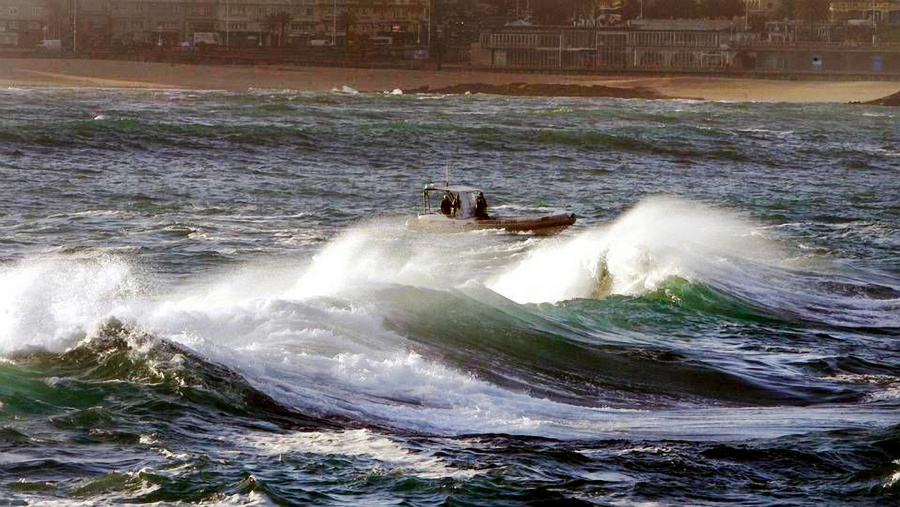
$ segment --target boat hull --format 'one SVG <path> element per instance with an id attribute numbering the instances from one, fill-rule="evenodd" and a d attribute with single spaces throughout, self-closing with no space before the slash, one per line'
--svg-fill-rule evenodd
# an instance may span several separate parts
<path id="1" fill-rule="evenodd" d="M 555 234 L 575 223 L 576 217 L 574 213 L 560 212 L 547 215 L 514 216 L 506 217 L 493 217 L 485 219 L 468 218 L 464 219 L 449 218 L 444 216 L 435 214 L 421 215 L 408 221 L 406 225 L 412 229 L 435 232 L 457 232 L 470 230 L 501 229 L 511 232 L 521 233 L 528 232 L 538 235 L 550 235 Z"/>

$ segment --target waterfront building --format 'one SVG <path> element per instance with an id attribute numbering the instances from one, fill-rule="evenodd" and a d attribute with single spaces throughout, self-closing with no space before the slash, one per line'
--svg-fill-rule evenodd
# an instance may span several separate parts
<path id="1" fill-rule="evenodd" d="M 494 69 L 512 69 L 531 72 L 639 72 L 736 73 L 769 75 L 900 76 L 900 47 L 876 44 L 873 38 L 854 40 L 846 33 L 820 31 L 833 25 L 814 25 L 801 31 L 797 22 L 769 21 L 764 38 L 759 32 L 746 30 L 743 20 L 647 20 L 631 20 L 629 27 L 588 29 L 540 27 L 496 30 L 482 33 L 478 46 L 473 52 L 473 66 Z"/>
<path id="2" fill-rule="evenodd" d="M 474 64 L 481 67 L 500 68 L 575 70 L 658 70 L 718 71 L 731 66 L 734 56 L 727 43 L 734 39 L 743 22 L 719 20 L 646 20 L 634 20 L 628 28 L 584 30 L 580 29 L 526 29 L 485 32 L 481 36 Z"/>
<path id="3" fill-rule="evenodd" d="M 843 21 L 858 20 L 871 21 L 879 25 L 888 25 L 895 26 L 900 24 L 900 0 L 840 0 L 831 2 L 830 9 L 832 20 L 837 21 Z"/>
<path id="4" fill-rule="evenodd" d="M 47 7 L 41 2 L 35 2 L 31 0 L 0 0 L 0 46 L 36 46 L 44 39 L 44 30 L 47 25 L 46 20 L 48 13 Z"/>
<path id="5" fill-rule="evenodd" d="M 236 47 L 259 46 L 301 46 L 314 40 L 342 44 L 348 34 L 354 40 L 381 38 L 390 40 L 392 44 L 426 44 L 428 33 L 431 0 L 0 0 L 0 45 L 15 46 L 38 44 L 45 39 L 58 39 L 66 49 L 91 50 L 141 46 L 173 46 L 199 43 Z"/>
<path id="6" fill-rule="evenodd" d="M 782 5 L 782 0 L 744 0 L 747 10 L 747 14 L 750 16 L 759 16 L 769 19 L 776 17 Z"/>

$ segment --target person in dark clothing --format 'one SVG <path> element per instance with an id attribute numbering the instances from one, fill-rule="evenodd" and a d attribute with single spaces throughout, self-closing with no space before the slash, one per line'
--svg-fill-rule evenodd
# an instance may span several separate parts
<path id="1" fill-rule="evenodd" d="M 488 219 L 487 209 L 487 205 L 486 200 L 482 192 L 478 192 L 475 202 L 475 212 L 474 214 L 476 219 Z"/>
<path id="2" fill-rule="evenodd" d="M 440 203 L 440 207 L 441 213 L 448 217 L 452 216 L 453 212 L 453 204 L 452 200 L 448 194 L 445 194 L 442 198 Z"/>

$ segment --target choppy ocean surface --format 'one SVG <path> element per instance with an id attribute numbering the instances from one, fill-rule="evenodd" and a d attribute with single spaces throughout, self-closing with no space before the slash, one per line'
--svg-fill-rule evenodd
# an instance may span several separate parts
<path id="1" fill-rule="evenodd" d="M 886 505 L 900 500 L 900 110 L 858 106 L 504 97 L 282 92 L 226 92 L 0 89 L 0 504 L 141 503 L 403 505 L 705 505 Z M 448 174 L 452 180 L 484 187 L 491 209 L 528 212 L 568 209 L 580 218 L 568 231 L 551 238 L 487 231 L 445 235 L 414 233 L 404 223 L 419 210 L 421 187 Z"/>

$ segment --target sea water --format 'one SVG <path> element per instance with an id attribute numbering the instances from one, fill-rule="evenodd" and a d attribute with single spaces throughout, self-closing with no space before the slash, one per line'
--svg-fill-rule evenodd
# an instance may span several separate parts
<path id="1" fill-rule="evenodd" d="M 0 503 L 148 503 L 409 505 L 634 504 L 885 504 L 897 501 L 900 488 L 900 111 L 842 104 L 785 104 L 268 91 L 242 93 L 15 88 L 0 93 Z M 579 222 L 555 238 L 488 230 L 441 235 L 410 231 L 403 224 L 419 210 L 423 185 L 447 179 L 484 188 L 490 209 L 526 213 L 572 210 Z"/>

